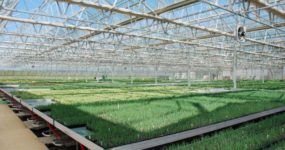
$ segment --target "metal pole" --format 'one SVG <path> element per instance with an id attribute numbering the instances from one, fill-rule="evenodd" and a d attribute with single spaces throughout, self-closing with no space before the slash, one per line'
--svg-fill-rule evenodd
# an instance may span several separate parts
<path id="1" fill-rule="evenodd" d="M 100 77 L 99 79 L 100 66 L 99 61 L 97 64 L 97 74 L 96 79 L 98 83 L 99 81 Z"/>
<path id="2" fill-rule="evenodd" d="M 158 80 L 158 65 L 156 65 L 155 68 L 155 83 L 157 86 Z"/>
<path id="3" fill-rule="evenodd" d="M 209 63 L 208 61 L 209 65 L 208 63 L 209 71 L 208 69 L 209 72 L 208 73 L 209 81 L 211 81 L 211 75 L 212 77 L 211 68 L 211 61 L 209 57 Z"/>
<path id="4" fill-rule="evenodd" d="M 191 87 L 191 68 L 189 63 L 188 68 L 187 77 L 188 83 L 188 87 Z"/>
<path id="5" fill-rule="evenodd" d="M 134 55 L 132 51 L 131 58 L 131 62 L 130 66 L 131 64 L 130 68 L 130 72 L 131 76 L 130 74 L 131 81 L 131 84 L 133 84 L 133 59 Z"/>
<path id="6" fill-rule="evenodd" d="M 265 79 L 264 74 L 264 69 L 265 68 L 261 67 L 262 73 L 261 72 L 262 76 L 262 83 L 264 83 L 264 77 Z"/>
<path id="7" fill-rule="evenodd" d="M 187 77 L 187 83 L 188 87 L 191 87 L 191 60 L 190 56 L 191 52 L 190 53 L 190 48 L 186 49 L 188 53 L 187 55 L 188 61 Z M 196 48 L 194 45 L 193 49 L 194 47 L 194 52 L 196 52 Z"/>
<path id="8" fill-rule="evenodd" d="M 111 79 L 112 77 L 111 82 L 114 83 L 114 60 L 112 63 L 111 74 Z"/>
<path id="9" fill-rule="evenodd" d="M 113 57 L 111 65 L 111 83 L 114 83 L 114 64 L 115 66 L 114 61 L 116 57 L 115 52 L 114 50 Z M 115 49 L 116 49 L 115 45 L 114 48 Z"/>
<path id="10" fill-rule="evenodd" d="M 237 76 L 236 78 L 237 74 L 237 48 L 235 48 L 233 60 L 233 89 L 235 90 L 237 87 Z"/>
<path id="11" fill-rule="evenodd" d="M 285 70 L 285 66 L 283 66 L 282 73 L 282 80 L 285 80 L 284 74 Z"/>

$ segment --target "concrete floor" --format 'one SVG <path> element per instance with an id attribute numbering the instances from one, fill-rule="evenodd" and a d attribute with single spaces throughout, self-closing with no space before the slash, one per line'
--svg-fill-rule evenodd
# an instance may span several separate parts
<path id="1" fill-rule="evenodd" d="M 48 150 L 48 148 L 42 143 L 40 141 L 23 123 L 16 115 L 8 106 L 4 104 L 0 104 L 0 150 Z"/>

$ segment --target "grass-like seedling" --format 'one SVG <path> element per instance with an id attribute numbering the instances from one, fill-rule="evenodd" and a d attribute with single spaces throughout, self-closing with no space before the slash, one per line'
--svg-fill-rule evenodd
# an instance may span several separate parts
<path id="1" fill-rule="evenodd" d="M 264 149 L 266 150 L 284 150 L 285 148 L 285 138 L 284 140 L 279 142 L 279 143 L 274 144 L 270 147 Z"/>
<path id="2" fill-rule="evenodd" d="M 18 98 L 25 99 L 41 99 L 44 97 L 36 94 L 31 93 L 33 92 L 19 91 L 13 91 L 12 94 L 17 96 Z"/>
<path id="3" fill-rule="evenodd" d="M 79 89 L 85 89 L 108 88 L 116 88 L 129 87 L 134 85 L 129 84 L 129 79 L 116 79 L 116 83 L 112 83 L 109 81 L 103 81 L 98 83 L 96 80 L 0 80 L 0 84 L 19 84 L 21 88 L 40 88 L 40 89 L 44 88 L 56 90 Z M 237 82 L 238 88 L 253 89 L 285 89 L 285 81 L 271 80 L 265 80 L 264 84 L 261 80 L 238 80 Z M 201 88 L 209 87 L 214 88 L 232 88 L 234 83 L 230 80 L 215 80 L 213 81 L 192 81 L 192 87 Z M 146 86 L 154 83 L 154 79 L 150 78 L 138 78 L 133 81 L 135 86 Z M 176 80 L 175 82 L 163 79 L 159 79 L 159 83 L 169 83 L 173 82 L 181 86 L 187 86 L 187 80 L 182 80 L 178 82 Z"/>
<path id="4" fill-rule="evenodd" d="M 224 131 L 219 132 L 214 135 L 210 137 L 204 137 L 191 143 L 177 144 L 170 146 L 165 148 L 165 150 L 222 150 L 220 149 L 227 150 L 246 150 L 263 149 L 269 145 L 274 141 L 279 138 L 285 134 L 285 113 L 279 115 L 271 117 L 255 123 L 251 123 L 237 129 L 228 129 Z M 284 142 L 276 145 L 272 145 L 270 149 L 274 150 L 275 149 L 284 149 Z"/>
<path id="5" fill-rule="evenodd" d="M 84 89 L 76 89 L 56 90 L 42 89 L 34 91 L 33 90 L 27 91 L 19 91 L 11 92 L 15 95 L 24 99 L 43 98 L 54 99 L 61 103 L 69 104 L 72 103 L 79 103 L 86 102 L 86 103 L 102 101 L 135 100 L 153 98 L 160 98 L 176 96 L 185 95 L 191 93 L 191 89 L 186 88 L 178 86 L 167 86 L 163 87 L 159 86 L 155 87 L 147 87 L 139 86 L 141 87 L 136 87 L 106 88 Z"/>
<path id="6" fill-rule="evenodd" d="M 67 125 L 87 124 L 87 127 L 92 130 L 92 139 L 99 144 L 105 147 L 111 147 L 156 137 L 174 133 L 230 119 L 256 112 L 263 111 L 272 108 L 285 105 L 285 98 L 282 92 L 278 92 L 266 91 L 251 91 L 252 96 L 248 96 L 249 92 L 243 92 L 220 94 L 196 95 L 178 98 L 178 97 L 155 99 L 125 100 L 111 101 L 103 101 L 87 103 L 65 104 L 56 104 L 51 107 L 51 114 L 53 118 Z M 261 99 L 257 95 L 268 95 Z M 233 98 L 235 94 L 237 98 Z M 273 95 L 270 93 L 276 93 Z M 254 100 L 254 95 L 256 96 Z"/>
<path id="7" fill-rule="evenodd" d="M 152 138 L 170 134 L 214 123 L 273 108 L 285 105 L 285 101 L 284 92 L 278 91 L 260 90 L 218 94 L 197 94 L 191 93 L 192 89 L 186 88 L 182 86 L 157 86 L 153 87 L 149 86 L 142 86 L 102 87 L 95 85 L 99 88 L 87 88 L 79 89 L 77 85 L 86 83 L 67 83 L 67 85 L 76 84 L 70 87 L 63 87 L 61 82 L 60 85 L 50 85 L 57 88 L 49 90 L 43 89 L 31 90 L 27 93 L 23 92 L 13 92 L 17 95 L 28 99 L 37 97 L 54 99 L 59 103 L 43 108 L 46 109 L 51 109 L 51 116 L 60 122 L 66 125 L 80 125 L 85 124 L 92 132 L 91 138 L 97 143 L 105 147 L 111 147 Z"/>
<path id="8" fill-rule="evenodd" d="M 273 80 L 267 80 L 263 82 L 259 80 L 238 80 L 237 82 L 237 86 L 238 88 L 253 89 L 285 89 L 285 81 Z M 192 86 L 197 87 L 204 87 L 221 88 L 232 88 L 233 86 L 233 82 L 230 80 L 222 80 L 224 81 L 216 80 L 218 81 L 213 81 L 203 82 L 193 83 Z"/>

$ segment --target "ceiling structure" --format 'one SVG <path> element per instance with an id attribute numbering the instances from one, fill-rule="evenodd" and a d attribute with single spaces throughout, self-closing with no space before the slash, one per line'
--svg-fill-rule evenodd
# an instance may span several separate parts
<path id="1" fill-rule="evenodd" d="M 74 67 L 95 69 L 99 67 L 113 68 L 127 68 L 154 69 L 164 71 L 170 68 L 174 70 L 186 70 L 190 68 L 207 69 L 211 68 L 230 69 L 233 65 L 235 53 L 238 67 L 254 66 L 259 67 L 283 67 L 285 63 L 285 0 L 1 0 L 0 7 L 0 69 L 11 70 L 27 70 L 31 69 L 48 70 L 52 67 L 59 70 L 74 69 Z M 245 26 L 247 30 L 245 42 L 238 41 L 236 35 L 237 26 Z"/>

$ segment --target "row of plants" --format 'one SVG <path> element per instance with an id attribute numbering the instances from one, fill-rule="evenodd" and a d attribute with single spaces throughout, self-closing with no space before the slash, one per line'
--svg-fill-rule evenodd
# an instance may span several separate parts
<path id="1" fill-rule="evenodd" d="M 59 86 L 52 86 L 51 88 L 56 90 L 73 89 L 80 89 L 85 88 L 83 89 L 96 88 L 110 88 L 127 87 L 131 86 L 128 80 L 122 79 L 117 79 L 115 83 L 107 82 L 102 82 L 98 83 L 94 81 L 80 82 L 76 82 Z M 284 81 L 274 80 L 267 80 L 263 82 L 259 80 L 241 80 L 237 81 L 238 88 L 255 89 L 278 89 L 285 88 L 285 84 Z M 203 88 L 207 87 L 218 88 L 232 88 L 233 84 L 231 80 L 219 80 L 215 81 L 211 81 L 193 82 L 192 85 L 194 87 L 198 87 Z M 134 82 L 136 85 L 134 86 L 144 86 L 150 83 L 154 83 L 154 79 L 135 79 Z M 187 86 L 187 81 L 179 82 L 180 83 L 175 85 L 179 86 Z M 170 81 L 159 80 L 159 83 L 170 83 Z"/>
<path id="2" fill-rule="evenodd" d="M 253 96 L 248 99 L 244 97 L 239 98 L 240 95 L 247 95 L 247 92 L 226 93 L 221 97 L 222 94 L 205 94 L 191 95 L 179 98 L 177 97 L 157 99 L 123 100 L 115 101 L 104 101 L 88 103 L 66 104 L 56 104 L 50 107 L 52 117 L 62 123 L 68 126 L 79 125 L 86 124 L 88 128 L 92 130 L 91 139 L 106 148 L 139 141 L 187 130 L 210 124 L 219 122 L 249 114 L 266 110 L 285 105 L 285 97 L 280 95 L 284 93 L 275 91 L 275 96 L 267 96 L 261 100 L 258 96 L 259 94 L 264 95 L 270 95 L 273 91 L 252 91 L 257 96 L 255 100 Z M 236 93 L 237 98 L 233 98 Z M 279 99 L 276 97 L 282 97 Z"/>
<path id="3" fill-rule="evenodd" d="M 97 143 L 105 147 L 111 147 L 134 142 L 178 132 L 229 119 L 285 105 L 285 101 L 284 92 L 280 91 L 264 90 L 217 94 L 197 94 L 191 93 L 192 89 L 186 88 L 182 86 L 158 86 L 154 87 L 146 86 L 134 86 L 100 87 L 100 84 L 94 83 L 100 88 L 87 88 L 79 89 L 80 85 L 89 84 L 94 84 L 91 82 L 86 82 L 82 81 L 77 83 L 55 83 L 55 85 L 49 85 L 59 88 L 56 90 L 51 90 L 45 89 L 13 92 L 24 99 L 39 98 L 48 98 L 55 99 L 58 103 L 51 106 L 44 107 L 44 109 L 50 109 L 52 117 L 66 125 L 86 125 L 92 132 L 91 138 Z M 272 81 L 272 84 L 280 85 L 279 81 Z M 69 87 L 67 86 L 75 84 Z"/>
<path id="4" fill-rule="evenodd" d="M 28 92 L 24 91 L 17 91 L 12 93 L 24 99 L 35 99 L 46 98 L 58 100 L 59 102 L 66 103 L 88 102 L 105 101 L 130 100 L 138 100 L 142 98 L 160 98 L 176 96 L 185 95 L 191 94 L 196 87 L 190 88 L 186 88 L 182 86 L 157 86 L 153 87 L 149 86 L 125 86 L 105 84 L 99 85 L 101 84 L 85 83 L 80 82 L 78 83 L 68 83 L 61 85 L 55 85 L 53 89 L 47 89 L 29 90 Z M 90 87 L 84 86 L 82 85 L 90 85 Z M 260 95 L 260 98 L 265 97 Z M 83 87 L 80 90 L 79 87 Z M 58 90 L 52 90 L 56 88 Z M 252 94 L 251 92 L 247 95 Z M 97 88 L 94 87 L 97 86 Z M 236 96 L 238 95 L 233 95 Z"/>
<path id="5" fill-rule="evenodd" d="M 272 101 L 276 100 L 276 101 L 285 99 L 285 92 L 273 90 L 261 90 L 257 91 L 246 91 L 235 93 L 230 93 L 216 94 L 212 96 L 216 97 L 220 97 L 235 98 L 241 99 L 254 100 L 260 100 L 264 101 L 268 100 Z"/>
<path id="6" fill-rule="evenodd" d="M 0 84 L 19 84 L 21 88 L 27 88 L 25 89 L 34 88 L 47 88 L 55 90 L 76 89 L 83 89 L 104 88 L 112 88 L 127 87 L 131 86 L 129 83 L 129 79 L 116 79 L 114 83 L 111 83 L 111 80 L 106 80 L 98 82 L 95 80 L 90 80 L 92 79 L 86 80 L 30 80 L 26 79 L 28 80 L 0 80 Z M 138 86 L 141 84 L 154 83 L 154 79 L 150 78 L 138 78 L 140 79 L 136 79 L 132 82 Z M 166 81 L 162 79 L 159 79 L 159 82 L 163 82 L 165 83 L 170 81 Z"/>
<path id="7" fill-rule="evenodd" d="M 285 148 L 285 139 L 283 139 L 283 140 L 279 142 L 274 144 L 271 146 L 267 148 L 264 149 L 267 150 L 284 150 Z"/>
<path id="8" fill-rule="evenodd" d="M 0 80 L 1 84 L 20 84 L 21 89 L 22 88 L 47 88 L 55 90 L 79 89 L 112 88 L 126 88 L 132 86 L 127 79 L 116 79 L 116 83 L 106 82 L 99 82 L 99 83 L 95 80 Z M 263 82 L 259 80 L 239 80 L 237 83 L 239 88 L 254 89 L 284 89 L 285 85 L 284 81 L 274 80 L 267 80 Z M 218 80 L 214 81 L 193 82 L 191 87 L 202 88 L 230 88 L 234 85 L 233 84 L 231 80 Z M 154 79 L 150 78 L 140 78 L 134 80 L 136 88 L 138 86 L 147 86 L 148 83 L 154 83 Z M 187 81 L 184 81 L 184 85 L 183 82 L 178 85 L 180 86 L 187 86 Z M 161 79 L 162 80 L 158 82 L 169 83 L 169 81 L 165 81 Z"/>
<path id="9" fill-rule="evenodd" d="M 43 98 L 54 99 L 62 103 L 77 103 L 88 102 L 105 101 L 132 100 L 136 100 L 150 98 L 160 98 L 177 96 L 190 94 L 193 91 L 190 89 L 178 86 L 158 86 L 154 87 L 146 86 L 148 87 L 141 86 L 137 87 L 132 87 L 112 88 L 80 89 L 76 89 L 56 90 L 42 89 L 32 90 L 32 89 L 25 91 L 15 91 L 11 93 L 23 99 L 34 99 Z"/>
<path id="10" fill-rule="evenodd" d="M 206 136 L 194 141 L 190 143 L 177 144 L 169 146 L 164 148 L 166 150 L 222 150 L 220 149 L 227 150 L 245 150 L 264 149 L 269 146 L 267 149 L 274 150 L 280 149 L 280 150 L 285 148 L 285 144 L 283 142 L 270 146 L 272 142 L 279 138 L 284 136 L 285 132 L 285 113 L 268 118 L 267 118 L 259 122 L 247 124 L 239 128 L 235 129 L 229 129 L 218 132 L 211 136 Z"/>
<path id="11" fill-rule="evenodd" d="M 42 99 L 43 97 L 43 96 L 35 94 L 31 93 L 33 92 L 21 91 L 14 91 L 10 92 L 14 95 L 15 95 L 19 98 L 24 99 Z"/>
<path id="12" fill-rule="evenodd" d="M 265 80 L 264 83 L 260 80 L 238 80 L 237 83 L 238 88 L 255 89 L 284 89 L 285 87 L 285 81 L 275 80 Z M 216 80 L 218 81 L 203 82 L 193 83 L 192 86 L 197 87 L 204 87 L 221 88 L 232 88 L 233 86 L 233 82 L 230 80 Z"/>
<path id="13" fill-rule="evenodd" d="M 144 83 L 145 84 L 151 84 L 155 83 L 155 78 L 147 77 L 143 77 L 139 78 L 134 78 L 133 81 L 134 84 Z M 175 82 L 173 81 L 168 79 L 169 78 L 163 77 L 158 77 L 157 80 L 158 83 L 164 83 Z M 125 82 L 130 83 L 131 81 L 130 77 L 129 79 L 117 79 L 114 81 L 119 82 Z M 177 82 L 179 81 L 174 81 L 176 82 Z"/>

